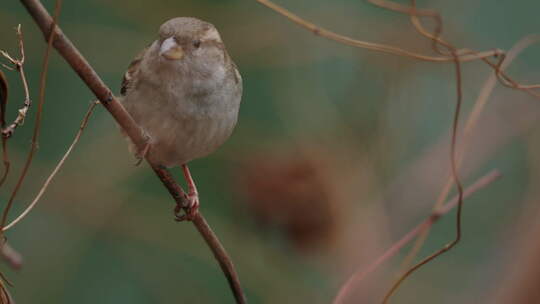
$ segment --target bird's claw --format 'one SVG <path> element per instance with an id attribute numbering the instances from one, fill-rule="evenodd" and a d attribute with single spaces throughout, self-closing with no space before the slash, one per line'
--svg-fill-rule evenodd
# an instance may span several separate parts
<path id="1" fill-rule="evenodd" d="M 175 221 L 181 222 L 182 221 L 192 221 L 197 214 L 198 213 L 199 205 L 199 198 L 197 193 L 193 193 L 191 194 L 186 194 L 185 197 L 188 203 L 188 205 L 184 207 L 179 204 L 176 205 L 174 211 L 175 217 Z M 182 209 L 184 209 L 186 213 L 182 214 L 180 213 L 182 213 Z"/>

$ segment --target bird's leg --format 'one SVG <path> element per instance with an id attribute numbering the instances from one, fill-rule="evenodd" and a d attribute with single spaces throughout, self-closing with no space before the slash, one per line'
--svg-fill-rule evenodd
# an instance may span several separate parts
<path id="1" fill-rule="evenodd" d="M 186 215 L 179 215 L 182 206 L 177 205 L 175 209 L 176 220 L 181 221 L 192 218 L 198 211 L 199 205 L 199 198 L 197 189 L 190 172 L 187 164 L 183 164 L 182 167 L 183 173 L 188 186 L 188 192 L 186 198 L 189 204 L 187 207 Z"/>

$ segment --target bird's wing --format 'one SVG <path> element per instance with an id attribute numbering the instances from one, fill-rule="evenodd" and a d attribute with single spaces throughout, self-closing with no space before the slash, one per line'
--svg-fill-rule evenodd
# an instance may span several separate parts
<path id="1" fill-rule="evenodd" d="M 134 59 L 133 59 L 123 77 L 121 85 L 121 89 L 120 92 L 122 96 L 125 96 L 132 85 L 133 81 L 136 77 L 136 75 L 138 72 L 141 61 L 143 58 L 148 48 L 148 47 L 142 50 Z"/>

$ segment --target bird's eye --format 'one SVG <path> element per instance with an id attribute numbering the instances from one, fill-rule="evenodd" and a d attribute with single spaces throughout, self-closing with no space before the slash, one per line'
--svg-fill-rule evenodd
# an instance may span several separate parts
<path id="1" fill-rule="evenodd" d="M 201 44 L 201 41 L 199 40 L 195 40 L 194 42 L 193 40 L 193 45 L 195 48 L 199 48 Z"/>

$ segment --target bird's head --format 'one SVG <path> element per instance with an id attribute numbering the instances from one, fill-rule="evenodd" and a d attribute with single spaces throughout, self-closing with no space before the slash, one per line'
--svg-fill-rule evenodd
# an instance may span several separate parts
<path id="1" fill-rule="evenodd" d="M 193 65 L 208 64 L 215 60 L 223 60 L 224 52 L 224 46 L 220 36 L 216 28 L 210 23 L 191 17 L 179 17 L 168 20 L 161 26 L 159 32 L 159 39 L 156 43 L 160 57 L 167 64 L 175 64 L 183 65 L 188 64 Z"/>

